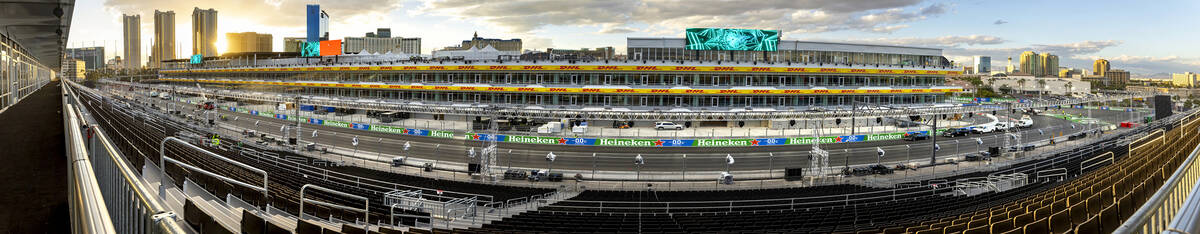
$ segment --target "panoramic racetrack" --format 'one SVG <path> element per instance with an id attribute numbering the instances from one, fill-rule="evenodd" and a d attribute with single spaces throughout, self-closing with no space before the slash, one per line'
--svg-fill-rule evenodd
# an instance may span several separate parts
<path id="1" fill-rule="evenodd" d="M 628 171 L 636 170 L 633 159 L 639 153 L 646 159 L 642 171 L 679 171 L 685 167 L 689 171 L 717 171 L 726 169 L 725 156 L 730 153 L 737 161 L 729 170 L 764 170 L 769 168 L 810 167 L 810 145 L 761 146 L 755 147 L 613 147 L 520 144 L 500 142 L 497 163 L 501 166 L 544 168 L 548 165 L 544 157 L 552 151 L 557 157 L 552 166 L 556 169 Z M 484 146 L 482 142 L 385 133 L 307 124 L 303 125 L 303 141 L 314 141 L 309 135 L 314 128 L 318 131 L 316 142 L 321 145 L 329 145 L 353 150 L 352 140 L 356 135 L 361 143 L 357 146 L 360 153 L 369 154 L 381 153 L 404 156 L 403 142 L 412 142 L 408 154 L 416 158 L 463 163 L 470 161 L 467 152 L 473 146 L 477 151 Z M 930 140 L 914 141 L 889 140 L 883 141 L 831 144 L 822 144 L 822 148 L 830 152 L 829 162 L 830 166 L 867 164 L 876 162 L 876 146 L 888 152 L 881 162 L 893 163 L 910 159 L 929 159 L 932 149 Z M 1007 139 L 998 133 L 971 134 L 966 137 L 948 138 L 938 137 L 939 157 L 982 150 L 990 146 L 1004 147 Z M 1077 128 L 1072 128 L 1069 121 L 1047 116 L 1034 116 L 1034 128 L 1023 129 L 1021 142 L 1044 140 L 1053 135 L 1069 135 L 1084 129 L 1085 124 L 1075 124 Z M 222 110 L 221 114 L 240 117 L 217 123 L 276 134 L 280 133 L 280 124 L 294 125 L 295 121 L 290 121 L 226 111 Z M 1127 112 L 1093 110 L 1093 116 L 1110 123 L 1130 118 Z M 193 105 L 174 105 L 189 110 L 198 110 Z M 1070 113 L 1087 113 L 1083 110 L 1064 110 Z M 973 138 L 980 138 L 984 143 L 980 146 Z M 158 105 L 163 105 L 164 100 L 154 99 Z M 1008 141 L 1008 145 L 1015 145 L 1017 141 Z M 1045 129 L 1041 135 L 1036 129 Z"/>

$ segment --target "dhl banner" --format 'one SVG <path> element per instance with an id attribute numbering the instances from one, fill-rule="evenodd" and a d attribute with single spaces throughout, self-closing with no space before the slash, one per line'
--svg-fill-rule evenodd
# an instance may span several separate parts
<path id="1" fill-rule="evenodd" d="M 350 84 L 333 83 L 299 82 L 245 81 L 237 80 L 217 80 L 163 78 L 159 80 L 181 82 L 194 82 L 228 84 L 248 84 L 310 87 L 349 88 L 378 89 L 425 91 L 483 92 L 528 93 L 581 93 L 626 94 L 658 94 L 697 95 L 722 94 L 739 95 L 764 95 L 787 94 L 812 95 L 841 95 L 864 94 L 908 94 L 931 93 L 961 92 L 962 88 L 934 89 L 657 89 L 635 88 L 560 88 L 528 87 L 481 87 L 459 86 L 419 85 Z"/>
<path id="2" fill-rule="evenodd" d="M 897 74 L 920 75 L 960 75 L 962 71 L 942 70 L 886 69 L 848 68 L 815 68 L 793 67 L 749 67 L 727 66 L 660 66 L 590 65 L 452 65 L 448 66 L 365 66 L 343 67 L 300 67 L 278 68 L 240 68 L 216 69 L 165 70 L 161 73 L 218 73 L 241 72 L 289 72 L 312 71 L 645 71 L 668 72 L 752 72 L 775 73 L 833 73 L 856 74 Z"/>

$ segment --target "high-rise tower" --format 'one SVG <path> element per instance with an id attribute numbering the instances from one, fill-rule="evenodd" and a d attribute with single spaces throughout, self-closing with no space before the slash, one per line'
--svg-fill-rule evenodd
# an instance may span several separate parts
<path id="1" fill-rule="evenodd" d="M 141 60 L 140 26 L 140 15 L 123 15 L 123 55 L 125 58 L 125 68 L 130 69 L 140 69 L 142 65 Z"/>
<path id="2" fill-rule="evenodd" d="M 175 33 L 175 13 L 172 11 L 160 11 L 156 10 L 154 14 L 154 38 L 151 59 L 148 66 L 155 68 L 161 68 L 161 61 L 173 59 L 177 58 L 176 52 Z"/>
<path id="3" fill-rule="evenodd" d="M 193 47 L 192 54 L 200 54 L 204 56 L 217 56 L 216 42 L 218 37 L 217 32 L 218 12 L 213 9 L 203 10 L 198 7 L 194 9 L 192 16 L 193 24 Z"/>

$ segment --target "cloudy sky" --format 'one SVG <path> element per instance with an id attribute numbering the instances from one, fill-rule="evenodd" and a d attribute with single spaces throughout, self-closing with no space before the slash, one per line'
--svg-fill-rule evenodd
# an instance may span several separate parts
<path id="1" fill-rule="evenodd" d="M 957 62 L 970 63 L 973 55 L 992 55 L 993 67 L 1002 68 L 1007 57 L 1017 57 L 1021 51 L 1030 50 L 1060 55 L 1062 66 L 1091 69 L 1091 61 L 1097 58 L 1110 59 L 1114 68 L 1130 70 L 1137 76 L 1161 76 L 1169 72 L 1200 71 L 1200 30 L 1200 21 L 1193 17 L 1200 9 L 1200 0 L 1160 0 L 1149 2 L 1094 0 L 1018 0 L 1006 1 L 984 0 L 680 0 L 522 0 L 493 1 L 481 0 L 349 0 L 327 1 L 303 0 L 77 0 L 70 35 L 70 47 L 107 45 L 109 57 L 116 56 L 121 51 L 121 14 L 142 14 L 143 55 L 148 55 L 153 32 L 153 10 L 176 12 L 176 33 L 181 56 L 191 55 L 191 14 L 194 7 L 217 9 L 219 13 L 218 30 L 222 38 L 225 32 L 256 32 L 273 34 L 275 51 L 282 51 L 282 37 L 304 37 L 304 4 L 319 3 L 331 16 L 330 35 L 335 39 L 350 36 L 360 36 L 381 27 L 392 28 L 392 36 L 421 37 L 423 53 L 458 43 L 477 31 L 484 38 L 522 38 L 525 49 L 600 47 L 611 46 L 624 53 L 626 37 L 682 37 L 684 27 L 781 29 L 784 40 L 811 40 L 918 46 L 943 48 L 946 56 Z M 220 38 L 218 48 L 224 49 L 224 40 Z"/>

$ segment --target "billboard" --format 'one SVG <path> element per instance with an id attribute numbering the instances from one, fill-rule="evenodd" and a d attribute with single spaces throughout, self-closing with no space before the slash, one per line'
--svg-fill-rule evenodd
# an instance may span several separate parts
<path id="1" fill-rule="evenodd" d="M 326 41 L 320 41 L 320 56 L 342 55 L 342 40 L 330 40 Z"/>
<path id="2" fill-rule="evenodd" d="M 704 28 L 688 28 L 686 31 L 686 49 L 691 50 L 719 50 L 742 51 L 776 51 L 780 34 L 778 30 L 738 29 Z"/>
<path id="3" fill-rule="evenodd" d="M 203 59 L 203 58 L 202 54 L 195 54 L 197 55 L 192 55 L 190 58 L 190 64 L 201 64 Z"/>
<path id="4" fill-rule="evenodd" d="M 321 56 L 320 43 L 318 42 L 304 42 L 300 45 L 302 46 L 301 51 L 301 56 L 304 57 L 316 57 Z"/>

